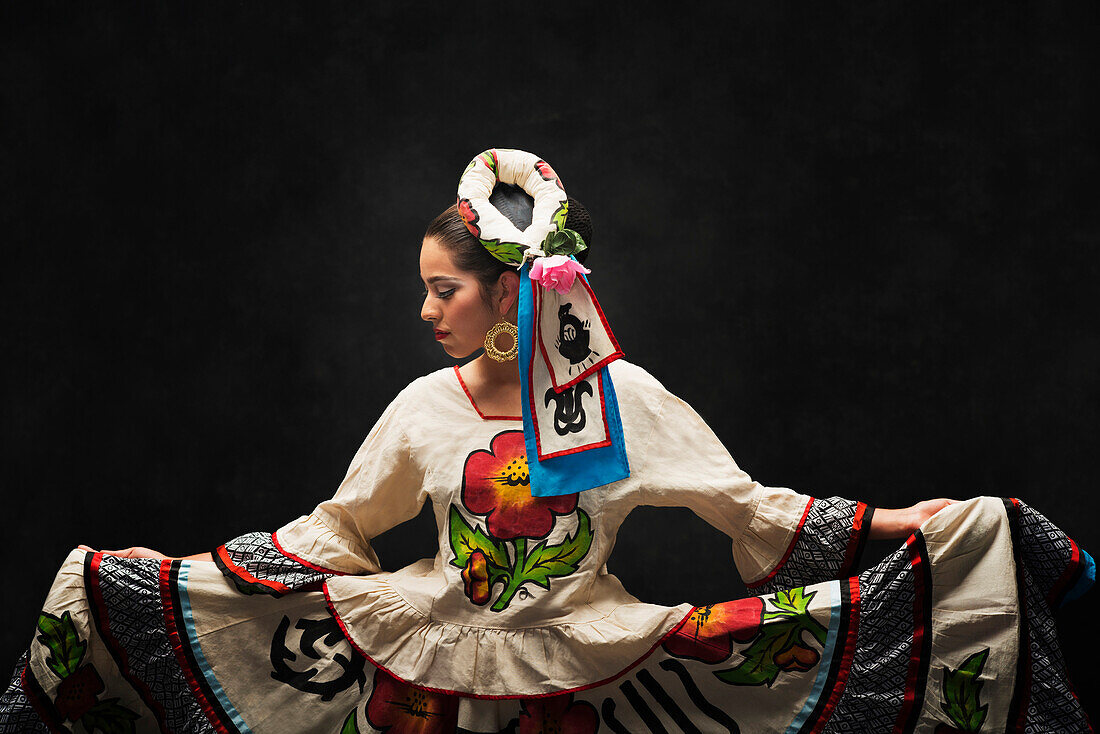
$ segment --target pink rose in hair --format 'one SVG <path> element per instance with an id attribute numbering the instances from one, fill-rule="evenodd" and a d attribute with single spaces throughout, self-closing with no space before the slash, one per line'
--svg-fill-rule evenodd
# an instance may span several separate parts
<path id="1" fill-rule="evenodd" d="M 587 274 L 591 272 L 576 261 L 565 255 L 550 255 L 552 256 L 534 258 L 530 272 L 530 278 L 538 282 L 544 287 L 553 289 L 563 295 L 567 294 L 573 286 L 577 273 L 583 273 Z"/>

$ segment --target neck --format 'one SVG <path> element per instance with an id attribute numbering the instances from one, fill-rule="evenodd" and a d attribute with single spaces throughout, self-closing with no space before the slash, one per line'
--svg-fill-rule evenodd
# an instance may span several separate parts
<path id="1" fill-rule="evenodd" d="M 488 386 L 495 388 L 518 387 L 519 383 L 519 377 L 518 360 L 510 360 L 502 362 L 498 362 L 482 354 L 470 363 L 470 366 L 475 368 L 479 377 Z"/>

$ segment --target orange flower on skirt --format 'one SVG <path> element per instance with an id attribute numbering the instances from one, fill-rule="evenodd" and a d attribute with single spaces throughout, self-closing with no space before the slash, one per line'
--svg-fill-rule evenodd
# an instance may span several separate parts
<path id="1" fill-rule="evenodd" d="M 689 617 L 664 643 L 664 649 L 672 655 L 694 659 L 711 664 L 721 662 L 730 656 L 733 650 L 733 643 L 747 643 L 757 636 L 763 622 L 764 602 L 758 596 L 695 608 Z"/>
<path id="2" fill-rule="evenodd" d="M 423 690 L 398 680 L 379 668 L 375 673 L 373 686 L 366 712 L 369 723 L 376 729 L 389 734 L 421 734 L 454 733 L 458 724 L 458 708 L 459 700 L 457 696 Z"/>
<path id="3" fill-rule="evenodd" d="M 480 450 L 472 452 L 466 461 L 463 478 L 462 503 L 473 513 L 486 516 L 486 524 L 489 534 L 500 540 L 513 540 L 519 538 L 537 539 L 548 536 L 554 524 L 554 516 L 569 514 L 577 508 L 577 493 L 548 497 L 535 497 L 531 495 L 530 478 L 522 431 L 508 431 L 499 434 L 494 438 L 488 451 Z"/>

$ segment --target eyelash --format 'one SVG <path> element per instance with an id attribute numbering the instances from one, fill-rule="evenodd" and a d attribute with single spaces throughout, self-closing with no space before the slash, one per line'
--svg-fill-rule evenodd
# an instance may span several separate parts
<path id="1" fill-rule="evenodd" d="M 436 296 L 441 299 L 446 299 L 451 297 L 454 293 L 456 289 L 452 287 L 451 289 L 444 291 L 439 292 Z M 429 293 L 429 291 L 426 289 L 421 292 L 426 297 Z"/>

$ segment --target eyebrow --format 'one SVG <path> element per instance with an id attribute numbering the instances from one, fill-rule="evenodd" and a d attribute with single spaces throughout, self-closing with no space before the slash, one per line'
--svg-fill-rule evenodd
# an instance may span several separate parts
<path id="1" fill-rule="evenodd" d="M 460 280 L 454 276 L 440 275 L 429 277 L 425 282 L 429 284 L 433 284 L 439 281 L 444 280 Z"/>

